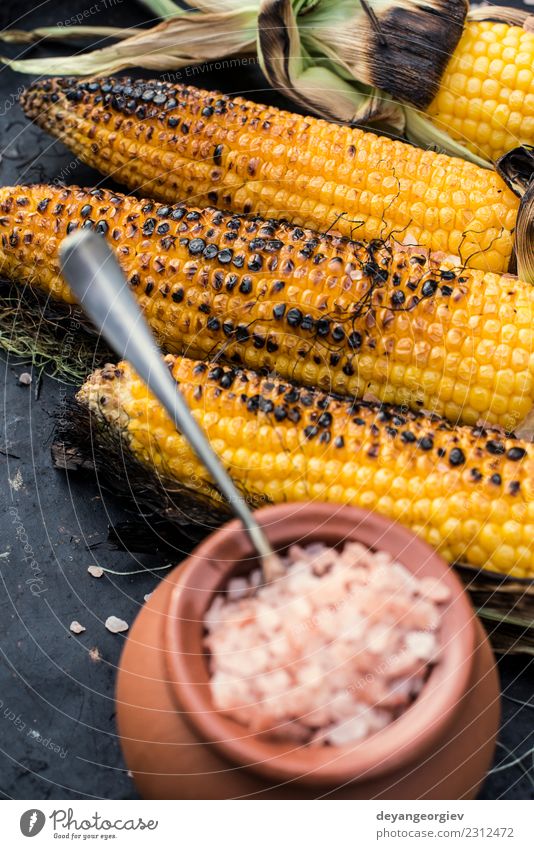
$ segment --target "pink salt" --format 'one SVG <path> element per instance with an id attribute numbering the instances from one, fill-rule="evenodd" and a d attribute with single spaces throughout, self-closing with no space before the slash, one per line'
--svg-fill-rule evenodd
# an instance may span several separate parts
<path id="1" fill-rule="evenodd" d="M 346 543 L 341 552 L 319 544 L 291 547 L 285 561 L 286 571 L 282 578 L 263 586 L 260 571 L 230 581 L 225 594 L 216 596 L 205 617 L 205 645 L 210 654 L 211 690 L 215 706 L 253 731 L 308 744 L 346 745 L 364 739 L 385 727 L 409 707 L 423 687 L 431 665 L 439 661 L 439 630 L 443 607 L 451 596 L 445 583 L 429 576 L 419 579 L 384 551 L 373 552 L 359 543 Z"/>

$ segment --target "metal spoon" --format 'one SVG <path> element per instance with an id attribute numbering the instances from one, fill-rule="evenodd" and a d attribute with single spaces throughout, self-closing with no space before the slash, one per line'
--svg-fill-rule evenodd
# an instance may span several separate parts
<path id="1" fill-rule="evenodd" d="M 131 363 L 137 373 L 164 407 L 179 431 L 187 440 L 228 502 L 236 516 L 240 518 L 262 562 L 265 580 L 270 581 L 282 574 L 282 565 L 246 503 L 217 457 L 205 435 L 193 416 L 184 398 L 163 361 L 161 353 L 136 300 L 130 290 L 114 254 L 104 239 L 87 229 L 80 229 L 65 238 L 61 244 L 60 255 L 62 272 L 72 291 L 94 324 L 117 354 Z"/>

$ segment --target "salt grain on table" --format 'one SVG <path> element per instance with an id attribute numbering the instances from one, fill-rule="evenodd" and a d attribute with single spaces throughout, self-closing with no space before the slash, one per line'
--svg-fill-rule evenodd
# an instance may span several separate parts
<path id="1" fill-rule="evenodd" d="M 127 631 L 129 627 L 128 623 L 120 619 L 115 616 L 109 616 L 105 622 L 105 627 L 112 633 L 118 633 L 122 632 Z"/>
<path id="2" fill-rule="evenodd" d="M 424 685 L 430 666 L 439 660 L 439 629 L 443 605 L 451 595 L 445 583 L 430 577 L 419 579 L 384 552 L 373 552 L 358 543 L 347 543 L 341 552 L 316 544 L 306 547 L 292 546 L 287 559 L 285 576 L 267 585 L 257 569 L 246 579 L 241 577 L 230 580 L 225 594 L 216 596 L 205 617 L 206 632 L 205 645 L 210 653 L 211 690 L 216 707 L 254 731 L 311 744 L 345 745 L 365 738 L 387 726 L 409 707 Z"/>
<path id="3" fill-rule="evenodd" d="M 86 631 L 86 628 L 79 623 L 79 622 L 75 620 L 70 623 L 69 628 L 71 632 L 77 635 L 82 633 Z"/>

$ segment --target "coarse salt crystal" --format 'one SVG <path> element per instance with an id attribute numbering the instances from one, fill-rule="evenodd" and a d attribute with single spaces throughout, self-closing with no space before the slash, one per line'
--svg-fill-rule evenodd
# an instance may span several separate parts
<path id="1" fill-rule="evenodd" d="M 215 706 L 255 732 L 311 744 L 345 745 L 366 737 L 385 727 L 410 706 L 424 685 L 430 664 L 436 661 L 441 613 L 438 605 L 451 597 L 446 585 L 432 578 L 419 578 L 383 551 L 373 552 L 359 543 L 347 543 L 340 552 L 317 544 L 307 547 L 292 545 L 286 560 L 286 574 L 266 585 L 258 569 L 247 578 L 233 578 L 224 594 L 216 595 L 205 616 L 205 647 L 210 653 L 211 690 Z"/>

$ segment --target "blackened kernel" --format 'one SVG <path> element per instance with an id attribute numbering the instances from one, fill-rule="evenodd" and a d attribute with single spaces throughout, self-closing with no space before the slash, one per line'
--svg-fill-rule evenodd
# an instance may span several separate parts
<path id="1" fill-rule="evenodd" d="M 171 218 L 176 221 L 180 221 L 184 216 L 186 211 L 184 207 L 175 207 L 170 214 Z"/>
<path id="2" fill-rule="evenodd" d="M 189 124 L 188 124 L 184 122 L 181 127 L 181 132 L 184 134 L 188 134 L 189 132 Z"/>
<path id="3" fill-rule="evenodd" d="M 92 206 L 88 204 L 87 204 L 81 207 L 80 214 L 82 218 L 86 218 L 91 214 L 92 210 Z"/>
<path id="4" fill-rule="evenodd" d="M 191 210 L 187 213 L 186 218 L 186 220 L 191 221 L 199 221 L 201 217 L 201 213 L 196 210 Z"/>
<path id="5" fill-rule="evenodd" d="M 343 365 L 342 370 L 345 375 L 349 377 L 353 376 L 355 372 L 352 362 L 348 361 Z"/>
<path id="6" fill-rule="evenodd" d="M 108 223 L 104 220 L 100 220 L 96 222 L 95 230 L 96 232 L 101 235 L 105 235 L 108 231 L 109 227 L 108 228 Z"/>
<path id="7" fill-rule="evenodd" d="M 288 324 L 292 327 L 297 327 L 301 324 L 303 316 L 301 311 L 297 308 L 291 308 L 287 313 L 286 319 Z"/>
<path id="8" fill-rule="evenodd" d="M 329 444 L 331 440 L 331 432 L 327 430 L 321 432 L 321 434 L 319 438 L 319 442 L 322 444 Z"/>
<path id="9" fill-rule="evenodd" d="M 184 289 L 180 288 L 172 292 L 171 297 L 174 303 L 181 303 L 184 299 Z"/>
<path id="10" fill-rule="evenodd" d="M 262 269 L 263 263 L 263 258 L 258 254 L 253 254 L 249 259 L 247 265 L 248 269 L 254 271 L 258 271 Z"/>
<path id="11" fill-rule="evenodd" d="M 245 258 L 244 254 L 239 254 L 235 256 L 234 255 L 233 262 L 232 260 L 234 267 L 238 268 L 242 268 L 244 264 Z"/>
<path id="12" fill-rule="evenodd" d="M 148 282 L 145 287 L 145 293 L 147 296 L 150 295 L 154 288 L 154 283 L 152 282 Z"/>
<path id="13" fill-rule="evenodd" d="M 350 347 L 354 350 L 356 350 L 360 348 L 362 344 L 362 337 L 360 333 L 356 331 L 354 331 L 349 334 L 348 339 L 348 343 Z"/>
<path id="14" fill-rule="evenodd" d="M 209 304 L 205 303 L 201 303 L 198 308 L 199 312 L 210 315 L 211 309 L 211 308 Z"/>
<path id="15" fill-rule="evenodd" d="M 82 225 L 82 229 L 93 229 L 94 224 L 94 220 L 87 218 Z"/>
<path id="16" fill-rule="evenodd" d="M 430 280 L 426 280 L 422 287 L 421 292 L 424 297 L 432 297 L 435 293 L 438 287 L 437 281 L 432 279 L 428 279 Z"/>
<path id="17" fill-rule="evenodd" d="M 239 287 L 239 291 L 243 294 L 247 295 L 251 293 L 252 289 L 252 280 L 249 276 L 245 276 L 242 280 Z"/>
<path id="18" fill-rule="evenodd" d="M 443 296 L 448 297 L 452 295 L 453 293 L 453 288 L 449 286 L 445 285 L 441 287 L 440 286 L 440 291 Z"/>
<path id="19" fill-rule="evenodd" d="M 312 331 L 314 327 L 314 318 L 309 314 L 305 314 L 301 323 L 301 328 L 306 331 Z"/>
<path id="20" fill-rule="evenodd" d="M 248 398 L 247 405 L 247 410 L 251 412 L 256 412 L 259 407 L 259 403 L 261 396 L 257 394 Z"/>
<path id="21" fill-rule="evenodd" d="M 454 447 L 451 451 L 449 455 L 449 462 L 452 467 L 456 466 L 463 465 L 466 460 L 464 452 L 460 448 Z"/>
<path id="22" fill-rule="evenodd" d="M 168 126 L 174 129 L 178 126 L 179 122 L 179 118 L 178 118 L 174 116 L 170 116 L 167 121 Z"/>
<path id="23" fill-rule="evenodd" d="M 75 230 L 77 229 L 77 223 L 73 221 L 70 221 L 67 226 L 66 229 L 66 233 L 69 234 Z"/>
<path id="24" fill-rule="evenodd" d="M 190 241 L 188 247 L 190 253 L 194 255 L 199 254 L 203 252 L 206 246 L 204 240 L 200 238 L 195 238 Z"/>
<path id="25" fill-rule="evenodd" d="M 42 200 L 41 200 L 37 206 L 37 210 L 40 212 L 45 212 L 50 202 L 50 198 L 46 198 Z"/>
<path id="26" fill-rule="evenodd" d="M 221 144 L 217 144 L 214 150 L 213 159 L 214 163 L 219 166 L 222 164 L 222 159 L 223 147 Z"/>
<path id="27" fill-rule="evenodd" d="M 405 296 L 403 290 L 398 290 L 393 293 L 391 298 L 391 302 L 393 306 L 401 306 L 405 301 Z"/>
<path id="28" fill-rule="evenodd" d="M 421 438 L 418 442 L 418 446 L 424 451 L 428 451 L 432 450 L 433 446 L 433 441 L 432 437 L 426 436 Z"/>
<path id="29" fill-rule="evenodd" d="M 455 276 L 455 272 L 451 270 L 441 269 L 440 271 L 440 275 L 442 279 L 447 280 L 454 280 L 456 275 Z"/>
<path id="30" fill-rule="evenodd" d="M 406 443 L 412 443 L 416 442 L 416 438 L 414 434 L 409 431 L 405 431 L 401 433 L 401 439 Z"/>
<path id="31" fill-rule="evenodd" d="M 286 393 L 285 397 L 285 401 L 290 404 L 298 403 L 300 394 L 297 389 L 293 387 Z"/>
<path id="32" fill-rule="evenodd" d="M 232 292 L 236 285 L 238 281 L 238 279 L 237 275 L 232 273 L 232 274 L 227 275 L 225 284 L 228 292 Z"/>
<path id="33" fill-rule="evenodd" d="M 214 366 L 208 373 L 208 377 L 210 380 L 219 381 L 224 373 L 223 367 L 218 366 Z"/>
<path id="34" fill-rule="evenodd" d="M 259 350 L 265 347 L 265 338 L 256 333 L 253 333 L 253 334 L 252 338 L 254 347 Z"/>
<path id="35" fill-rule="evenodd" d="M 147 218 L 143 225 L 142 231 L 145 236 L 151 236 L 154 232 L 157 223 L 155 218 Z"/>
<path id="36" fill-rule="evenodd" d="M 140 282 L 140 278 L 138 274 L 133 274 L 130 278 L 129 282 L 132 287 L 134 287 L 138 286 Z"/>
<path id="37" fill-rule="evenodd" d="M 490 440 L 486 443 L 486 447 L 489 452 L 494 455 L 501 455 L 505 453 L 505 446 L 501 443 L 494 440 Z"/>
<path id="38" fill-rule="evenodd" d="M 162 207 L 157 208 L 156 213 L 158 217 L 166 217 L 170 214 L 171 210 L 171 208 L 167 206 L 162 206 Z"/>
<path id="39" fill-rule="evenodd" d="M 327 412 L 323 412 L 318 420 L 318 424 L 322 427 L 330 427 L 333 419 L 331 413 Z"/>
<path id="40" fill-rule="evenodd" d="M 304 428 L 304 435 L 306 439 L 313 439 L 318 433 L 319 432 L 317 427 L 313 425 L 310 425 Z"/>
<path id="41" fill-rule="evenodd" d="M 229 321 L 224 321 L 222 327 L 223 327 L 223 331 L 227 337 L 233 334 L 234 328 L 233 323 Z"/>
<path id="42" fill-rule="evenodd" d="M 260 238 L 254 238 L 249 242 L 249 246 L 250 250 L 255 251 L 261 250 L 265 248 L 265 240 Z"/>
<path id="43" fill-rule="evenodd" d="M 298 423 L 301 419 L 301 415 L 298 409 L 294 408 L 292 408 L 287 411 L 287 416 L 290 421 L 294 423 Z"/>
<path id="44" fill-rule="evenodd" d="M 341 359 L 340 355 L 336 353 L 331 353 L 329 361 L 330 365 L 334 367 L 338 365 Z"/>
<path id="45" fill-rule="evenodd" d="M 268 339 L 266 344 L 266 348 L 267 352 L 271 353 L 275 353 L 278 349 L 279 347 L 277 343 L 273 340 L 272 339 Z"/>
<path id="46" fill-rule="evenodd" d="M 511 481 L 508 487 L 508 490 L 511 495 L 515 495 L 519 492 L 520 488 L 520 482 L 518 481 Z"/>
<path id="47" fill-rule="evenodd" d="M 218 255 L 218 259 L 220 263 L 225 264 L 229 263 L 232 259 L 233 255 L 233 251 L 229 248 L 224 249 L 219 251 Z"/>
<path id="48" fill-rule="evenodd" d="M 305 407 L 309 407 L 313 406 L 314 398 L 313 394 L 306 392 L 300 396 L 300 401 Z"/>
<path id="49" fill-rule="evenodd" d="M 277 422 L 278 421 L 282 421 L 288 416 L 284 407 L 280 405 L 276 405 L 274 408 L 274 416 Z"/>
<path id="50" fill-rule="evenodd" d="M 527 453 L 525 449 L 517 446 L 514 446 L 508 450 L 507 455 L 507 459 L 514 461 L 518 461 L 524 458 Z"/>
<path id="51" fill-rule="evenodd" d="M 233 372 L 227 372 L 220 378 L 220 386 L 225 389 L 229 389 L 231 387 L 234 380 L 235 376 Z"/>
<path id="52" fill-rule="evenodd" d="M 213 107 L 209 106 L 207 106 L 203 108 L 201 113 L 203 117 L 210 117 L 212 116 L 214 112 Z"/>
<path id="53" fill-rule="evenodd" d="M 501 485 L 502 481 L 501 475 L 497 473 L 493 473 L 490 478 L 490 482 L 495 485 Z"/>
<path id="54" fill-rule="evenodd" d="M 340 448 L 344 447 L 345 442 L 344 441 L 344 437 L 342 436 L 337 436 L 334 441 L 334 445 L 336 448 Z"/>
<path id="55" fill-rule="evenodd" d="M 258 405 L 258 409 L 262 412 L 268 414 L 272 412 L 274 408 L 273 402 L 269 399 L 262 396 L 259 400 Z"/>
<path id="56" fill-rule="evenodd" d="M 327 318 L 322 318 L 316 321 L 316 329 L 318 336 L 324 337 L 329 334 L 330 328 L 330 322 Z"/>
<path id="57" fill-rule="evenodd" d="M 283 290 L 285 286 L 285 282 L 278 280 L 280 281 L 275 281 L 272 287 L 272 292 L 274 293 L 278 293 Z"/>
<path id="58" fill-rule="evenodd" d="M 214 244 L 208 244 L 205 248 L 203 252 L 203 256 L 207 259 L 213 259 L 216 255 L 218 251 L 218 246 Z"/>
<path id="59" fill-rule="evenodd" d="M 250 334 L 248 329 L 246 325 L 238 325 L 235 332 L 236 338 L 238 342 L 246 342 L 250 338 Z"/>
<path id="60" fill-rule="evenodd" d="M 157 233 L 160 235 L 164 235 L 168 233 L 170 229 L 170 225 L 166 222 L 162 222 L 164 223 L 159 224 L 157 228 Z"/>
<path id="61" fill-rule="evenodd" d="M 470 470 L 470 475 L 473 479 L 474 481 L 478 482 L 482 480 L 483 476 L 481 472 L 476 468 L 474 468 Z"/>
<path id="62" fill-rule="evenodd" d="M 342 342 L 345 337 L 345 333 L 343 329 L 340 325 L 336 325 L 332 330 L 332 337 L 335 342 Z"/>

